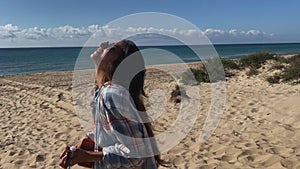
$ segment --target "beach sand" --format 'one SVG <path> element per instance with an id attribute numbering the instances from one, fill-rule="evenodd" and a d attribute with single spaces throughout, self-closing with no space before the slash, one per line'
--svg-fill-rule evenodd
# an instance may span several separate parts
<path id="1" fill-rule="evenodd" d="M 300 85 L 278 84 L 270 85 L 265 80 L 266 74 L 271 73 L 266 70 L 262 74 L 252 77 L 247 77 L 243 71 L 235 76 L 227 79 L 225 108 L 218 127 L 205 143 L 199 141 L 200 132 L 208 115 L 211 104 L 211 84 L 203 83 L 199 85 L 200 97 L 200 110 L 191 130 L 187 133 L 186 137 L 168 151 L 163 153 L 162 157 L 170 161 L 171 168 L 208 169 L 218 168 L 223 169 L 247 168 L 292 169 L 300 168 L 300 146 L 299 142 L 300 136 Z M 58 168 L 59 156 L 66 144 L 72 145 L 82 139 L 85 134 L 74 110 L 72 98 L 72 72 L 55 72 L 51 73 L 38 73 L 32 74 L 0 77 L 0 110 L 1 116 L 0 149 L 0 169 L 23 168 Z M 165 131 L 175 122 L 181 103 L 175 103 L 169 99 L 176 84 L 172 77 L 153 68 L 149 68 L 146 77 L 146 92 L 150 93 L 154 90 L 161 89 L 165 94 L 167 109 L 154 122 L 155 131 L 157 134 Z M 175 70 L 176 66 L 170 68 Z M 81 168 L 77 166 L 73 168 Z"/>

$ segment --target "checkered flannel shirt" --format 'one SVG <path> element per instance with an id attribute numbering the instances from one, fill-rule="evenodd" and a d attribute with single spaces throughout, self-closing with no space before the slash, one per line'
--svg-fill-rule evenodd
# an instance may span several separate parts
<path id="1" fill-rule="evenodd" d="M 103 147 L 115 145 L 115 143 L 121 143 L 128 147 L 130 151 L 129 158 L 109 153 L 103 157 L 103 161 L 95 162 L 95 169 L 114 169 L 125 168 L 148 169 L 156 169 L 157 167 L 153 155 L 148 155 L 153 153 L 149 139 L 142 139 L 148 136 L 144 125 L 139 121 L 141 118 L 135 107 L 133 101 L 130 99 L 130 95 L 127 89 L 120 85 L 113 83 L 110 84 L 105 85 L 98 89 L 95 93 L 92 106 L 93 110 L 95 132 L 94 136 L 95 144 L 95 151 L 100 151 Z"/>

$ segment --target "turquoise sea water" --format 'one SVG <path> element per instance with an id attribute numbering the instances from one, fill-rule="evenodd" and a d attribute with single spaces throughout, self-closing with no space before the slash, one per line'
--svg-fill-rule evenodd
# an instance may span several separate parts
<path id="1" fill-rule="evenodd" d="M 90 69 L 95 67 L 89 58 L 90 54 L 97 48 L 93 47 L 84 47 L 86 48 L 78 47 L 52 47 L 50 48 L 0 48 L 0 76 L 31 73 L 38 72 L 49 72 L 73 70 L 75 63 L 80 64 L 80 67 Z M 213 45 L 221 58 L 238 58 L 245 55 L 261 51 L 266 51 L 278 54 L 296 54 L 300 53 L 300 43 L 287 43 L 283 44 L 242 44 L 220 45 Z M 200 58 L 187 46 L 144 46 L 140 48 L 145 58 L 146 64 L 150 65 L 172 63 L 178 62 L 178 58 L 184 62 L 191 62 L 200 61 Z M 173 54 L 179 57 L 176 59 L 172 59 Z M 201 47 L 194 46 L 194 48 L 201 50 Z"/>

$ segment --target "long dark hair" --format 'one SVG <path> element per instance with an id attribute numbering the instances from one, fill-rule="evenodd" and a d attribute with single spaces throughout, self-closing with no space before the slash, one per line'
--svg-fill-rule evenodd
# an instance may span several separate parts
<path id="1" fill-rule="evenodd" d="M 134 102 L 137 109 L 141 112 L 146 112 L 145 105 L 144 107 L 143 97 L 147 97 L 144 90 L 145 68 L 145 64 L 141 53 L 135 43 L 129 40 L 123 40 L 113 45 L 115 46 L 108 50 L 116 50 L 116 52 L 121 51 L 119 55 L 111 55 L 108 51 L 98 66 L 96 74 L 97 87 L 101 87 L 105 83 L 111 81 L 117 81 L 117 83 L 127 87 L 128 90 Z M 114 75 L 120 64 L 126 57 L 131 58 L 129 61 L 130 63 L 126 64 L 126 75 L 124 74 L 117 76 Z M 151 122 L 145 122 L 144 125 L 147 131 L 149 137 L 154 137 L 152 126 Z M 161 159 L 160 155 L 154 155 L 157 166 L 161 165 L 163 166 L 167 166 L 167 162 Z M 152 147 L 154 150 L 154 152 L 158 152 L 158 148 L 155 141 L 151 141 Z M 115 48 L 120 48 L 120 50 Z M 129 82 L 127 81 L 133 79 Z M 131 62 L 134 60 L 134 63 Z"/>

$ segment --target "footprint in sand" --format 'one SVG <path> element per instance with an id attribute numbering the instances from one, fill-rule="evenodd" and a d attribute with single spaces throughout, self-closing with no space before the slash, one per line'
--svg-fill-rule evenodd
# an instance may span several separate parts
<path id="1" fill-rule="evenodd" d="M 41 162 L 45 160 L 45 159 L 44 155 L 38 154 L 35 159 L 35 162 Z"/>

